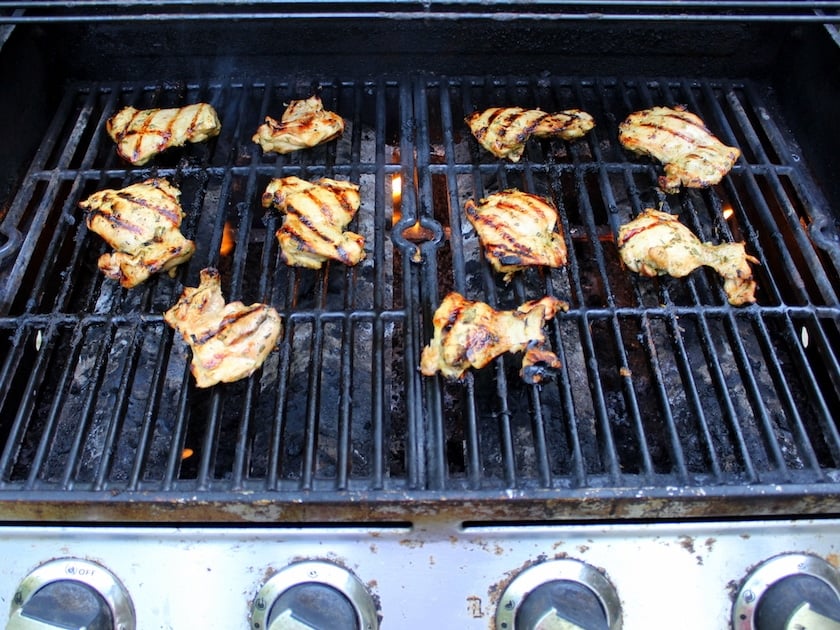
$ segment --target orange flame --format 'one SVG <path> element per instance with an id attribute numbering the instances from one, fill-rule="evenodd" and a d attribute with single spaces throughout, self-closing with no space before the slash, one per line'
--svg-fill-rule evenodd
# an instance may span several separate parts
<path id="1" fill-rule="evenodd" d="M 401 175 L 397 173 L 392 176 L 391 183 L 392 204 L 393 212 L 392 224 L 396 224 L 401 218 Z"/>
<path id="2" fill-rule="evenodd" d="M 231 254 L 235 246 L 235 240 L 234 231 L 230 223 L 226 221 L 223 228 L 222 240 L 220 247 L 220 254 L 223 256 L 227 256 Z"/>

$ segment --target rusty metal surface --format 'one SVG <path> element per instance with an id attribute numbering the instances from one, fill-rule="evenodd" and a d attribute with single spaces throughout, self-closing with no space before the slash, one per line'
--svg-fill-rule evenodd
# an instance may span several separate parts
<path id="1" fill-rule="evenodd" d="M 703 489 L 672 488 L 617 492 L 613 489 L 588 490 L 571 493 L 506 491 L 442 497 L 437 492 L 364 493 L 284 498 L 272 493 L 209 493 L 175 498 L 168 494 L 128 493 L 116 501 L 105 502 L 98 496 L 75 496 L 70 500 L 65 496 L 20 495 L 0 501 L 0 522 L 48 522 L 203 523 L 278 524 L 339 522 L 352 523 L 435 523 L 448 526 L 470 523 L 510 522 L 515 523 L 710 519 L 714 518 L 773 517 L 784 514 L 832 515 L 840 512 L 840 495 L 834 488 L 759 486 L 711 494 Z"/>

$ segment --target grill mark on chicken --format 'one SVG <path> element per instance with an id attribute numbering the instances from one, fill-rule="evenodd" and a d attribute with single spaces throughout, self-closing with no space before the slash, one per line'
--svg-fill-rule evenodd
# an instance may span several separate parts
<path id="1" fill-rule="evenodd" d="M 439 372 L 448 379 L 462 379 L 470 367 L 480 369 L 502 354 L 524 352 L 520 375 L 529 385 L 541 382 L 550 370 L 560 369 L 561 365 L 558 357 L 548 349 L 543 329 L 546 320 L 553 318 L 558 310 L 568 310 L 568 304 L 551 296 L 527 302 L 514 311 L 498 311 L 483 302 L 466 300 L 460 293 L 452 292 L 445 297 L 433 316 L 434 333 L 429 343 L 422 351 L 420 368 L 423 375 L 432 376 Z"/>
<path id="2" fill-rule="evenodd" d="M 179 208 L 177 197 L 176 197 L 163 188 L 157 188 L 166 199 L 167 203 L 154 204 L 151 199 L 133 193 L 125 190 L 118 191 L 116 194 L 130 203 L 150 209 L 166 219 L 173 225 L 180 225 L 181 221 L 181 213 L 175 208 Z"/>
<path id="3" fill-rule="evenodd" d="M 96 218 L 100 218 L 109 223 L 116 230 L 123 230 L 140 236 L 144 230 L 142 226 L 124 219 L 109 212 L 104 211 L 97 209 L 89 211 L 87 215 L 87 222 L 89 229 L 94 223 Z"/>
<path id="4" fill-rule="evenodd" d="M 656 228 L 659 224 L 654 222 L 651 222 L 635 225 L 631 221 L 631 223 L 626 224 L 620 228 L 618 242 L 619 247 L 623 247 L 630 240 L 648 230 Z"/>
<path id="5" fill-rule="evenodd" d="M 738 148 L 725 145 L 707 129 L 702 119 L 690 112 L 682 105 L 673 108 L 656 107 L 631 113 L 619 126 L 619 140 L 625 148 L 639 154 L 651 156 L 663 163 L 665 175 L 658 177 L 658 183 L 664 192 L 671 194 L 678 192 L 680 186 L 699 188 L 717 184 L 731 169 L 741 153 Z"/>
<path id="6" fill-rule="evenodd" d="M 117 154 L 134 165 L 143 165 L 159 153 L 173 147 L 181 146 L 188 142 L 195 143 L 207 140 L 218 135 L 221 130 L 221 124 L 214 108 L 207 103 L 199 103 L 176 108 L 138 110 L 130 106 L 123 108 L 106 121 L 106 130 L 117 145 Z"/>
<path id="7" fill-rule="evenodd" d="M 513 274 L 530 266 L 560 267 L 566 263 L 566 245 L 562 235 L 556 232 L 558 215 L 552 204 L 542 197 L 514 189 L 509 189 L 481 199 L 478 205 L 472 200 L 468 200 L 464 207 L 467 218 L 476 230 L 485 252 L 485 256 L 497 272 L 505 273 L 505 280 L 510 280 Z"/>
<path id="8" fill-rule="evenodd" d="M 86 213 L 86 224 L 90 230 L 103 238 L 115 251 L 101 255 L 97 265 L 107 277 L 119 281 L 124 288 L 131 288 L 143 282 L 152 274 L 169 270 L 189 259 L 195 251 L 195 244 L 181 235 L 180 228 L 183 213 L 179 201 L 180 191 L 166 180 L 153 178 L 118 190 L 108 189 L 97 192 L 78 204 Z"/>
<path id="9" fill-rule="evenodd" d="M 281 258 L 286 264 L 316 269 L 327 259 L 332 259 L 348 265 L 355 265 L 364 258 L 364 237 L 345 229 L 357 212 L 360 202 L 357 185 L 345 182 L 324 178 L 312 183 L 293 176 L 271 180 L 262 197 L 263 207 L 273 206 L 285 214 L 281 227 L 275 232 L 281 249 Z"/>
<path id="10" fill-rule="evenodd" d="M 528 139 L 532 136 L 540 138 L 558 137 L 567 140 L 579 139 L 594 127 L 594 119 L 588 113 L 575 109 L 552 113 L 515 107 L 495 107 L 473 113 L 466 117 L 465 121 L 481 146 L 496 156 L 516 162 L 520 159 Z"/>
<path id="11" fill-rule="evenodd" d="M 264 123 L 258 127 L 251 140 L 260 145 L 265 153 L 273 152 L 284 154 L 311 147 L 333 140 L 343 133 L 345 124 L 343 118 L 337 114 L 324 109 L 321 99 L 317 96 L 312 96 L 307 99 L 290 101 L 279 122 L 267 115 Z"/>
<path id="12" fill-rule="evenodd" d="M 218 325 L 218 329 L 209 331 L 205 334 L 198 337 L 191 335 L 192 343 L 193 346 L 199 346 L 204 345 L 211 340 L 217 335 L 235 327 L 238 322 L 255 315 L 261 315 L 256 321 L 255 327 L 258 327 L 270 319 L 270 315 L 266 311 L 266 305 L 259 304 L 248 307 L 234 313 L 229 314 L 222 318 Z M 243 331 L 236 336 L 229 339 L 231 345 L 238 343 L 249 337 L 251 333 L 248 331 Z"/>
<path id="13" fill-rule="evenodd" d="M 331 239 L 324 233 L 319 231 L 317 227 L 306 214 L 300 212 L 291 204 L 285 205 L 286 213 L 295 215 L 303 226 L 311 233 L 311 238 L 307 240 L 306 236 L 299 232 L 295 232 L 291 226 L 288 226 L 285 231 L 292 236 L 304 247 L 311 251 L 316 251 L 316 246 L 311 244 L 312 239 L 318 239 L 322 242 L 327 244 L 331 243 Z M 327 220 L 329 222 L 334 222 L 333 215 L 328 205 L 321 203 L 319 198 L 310 190 L 300 192 L 318 205 L 319 210 Z M 342 204 L 342 208 L 347 207 Z"/>
<path id="14" fill-rule="evenodd" d="M 274 348 L 282 331 L 282 322 L 276 310 L 269 305 L 257 303 L 246 306 L 240 301 L 225 303 L 221 291 L 219 271 L 213 268 L 205 268 L 200 273 L 199 287 L 185 287 L 177 303 L 164 313 L 164 321 L 179 333 L 192 350 L 191 371 L 199 388 L 206 388 L 221 382 L 231 382 L 250 376 L 260 367 Z"/>
<path id="15" fill-rule="evenodd" d="M 636 218 L 620 227 L 617 242 L 622 260 L 627 267 L 636 272 L 646 276 L 670 275 L 677 278 L 685 277 L 700 266 L 710 266 L 724 279 L 724 289 L 729 303 L 738 306 L 755 301 L 756 284 L 749 263 L 758 264 L 758 259 L 746 253 L 744 243 L 727 242 L 716 245 L 701 242 L 688 227 L 682 224 L 674 215 L 648 208 Z"/>

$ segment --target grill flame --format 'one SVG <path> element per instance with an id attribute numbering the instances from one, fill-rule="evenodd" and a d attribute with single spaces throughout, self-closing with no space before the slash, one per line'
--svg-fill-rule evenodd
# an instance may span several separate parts
<path id="1" fill-rule="evenodd" d="M 235 240 L 234 231 L 229 221 L 226 221 L 223 228 L 222 238 L 220 248 L 220 256 L 228 256 L 233 252 L 235 245 Z"/>

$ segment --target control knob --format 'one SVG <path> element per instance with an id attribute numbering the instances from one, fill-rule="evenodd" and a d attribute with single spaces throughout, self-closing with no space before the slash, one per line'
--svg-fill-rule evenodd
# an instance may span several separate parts
<path id="1" fill-rule="evenodd" d="M 358 578 L 345 568 L 327 561 L 303 561 L 288 566 L 272 576 L 259 591 L 252 605 L 251 625 L 253 630 L 376 630 L 378 626 L 377 610 L 371 595 Z"/>
<path id="2" fill-rule="evenodd" d="M 732 622 L 734 630 L 792 630 L 797 629 L 840 630 L 840 572 L 820 557 L 804 554 L 790 553 L 773 557 L 756 567 L 743 582 L 733 605 Z"/>
<path id="3" fill-rule="evenodd" d="M 496 630 L 620 630 L 622 623 L 619 597 L 614 587 L 602 573 L 590 565 L 574 559 L 559 559 L 534 565 L 518 574 L 507 586 L 497 606 L 495 623 Z"/>
<path id="4" fill-rule="evenodd" d="M 132 602 L 124 586 L 112 573 L 100 565 L 90 561 L 73 558 L 63 558 L 48 562 L 38 567 L 23 579 L 14 595 L 7 630 L 85 629 L 90 630 L 135 630 L 135 615 Z"/>

